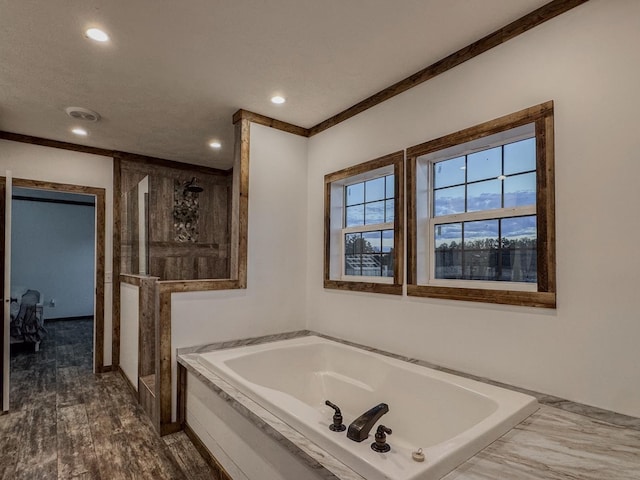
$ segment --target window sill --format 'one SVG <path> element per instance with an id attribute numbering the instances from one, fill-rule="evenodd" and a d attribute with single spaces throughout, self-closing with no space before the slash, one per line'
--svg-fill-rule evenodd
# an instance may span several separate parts
<path id="1" fill-rule="evenodd" d="M 420 286 L 454 288 L 455 289 L 466 290 L 470 289 L 498 291 L 529 292 L 537 292 L 537 283 L 533 282 L 521 282 L 499 281 L 467 280 L 457 279 L 433 279 L 420 285 Z"/>
<path id="2" fill-rule="evenodd" d="M 476 288 L 461 288 L 437 286 L 411 285 L 407 285 L 407 295 L 412 296 L 436 298 L 442 299 L 455 300 L 501 304 L 556 309 L 556 296 L 555 292 L 540 292 L 484 289 Z"/>
<path id="3" fill-rule="evenodd" d="M 365 276 L 343 275 L 338 281 L 361 283 L 384 284 L 393 284 L 394 282 L 393 277 L 387 276 Z"/>
<path id="4" fill-rule="evenodd" d="M 399 295 L 403 294 L 403 288 L 402 284 L 395 284 L 371 282 L 350 281 L 338 280 L 324 280 L 324 288 L 330 289 L 376 293 Z"/>

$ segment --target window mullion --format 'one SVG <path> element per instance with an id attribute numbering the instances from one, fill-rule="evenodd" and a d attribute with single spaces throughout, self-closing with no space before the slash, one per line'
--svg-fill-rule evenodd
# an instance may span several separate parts
<path id="1" fill-rule="evenodd" d="M 498 257 L 496 260 L 497 273 L 496 280 L 501 279 L 502 277 L 502 260 L 503 262 L 502 255 L 502 221 L 498 221 L 498 240 L 497 253 Z"/>
<path id="2" fill-rule="evenodd" d="M 442 215 L 444 216 L 433 217 L 429 220 L 439 224 L 455 223 L 467 221 L 487 220 L 505 218 L 510 217 L 527 216 L 536 214 L 536 209 L 534 205 L 530 206 L 509 208 L 471 212 L 462 214 Z"/>
<path id="3" fill-rule="evenodd" d="M 462 222 L 461 227 L 461 278 L 465 278 L 466 257 L 465 252 L 465 224 L 466 223 Z"/>
<path id="4" fill-rule="evenodd" d="M 464 173 L 464 211 L 466 214 L 468 211 L 468 159 L 468 155 L 464 155 L 464 164 L 465 168 Z"/>
<path id="5" fill-rule="evenodd" d="M 354 233 L 369 232 L 380 230 L 393 230 L 394 226 L 394 222 L 388 222 L 386 223 L 382 223 L 349 227 L 345 227 L 341 230 L 343 235 L 350 233 Z"/>
<path id="6" fill-rule="evenodd" d="M 500 181 L 501 187 L 501 208 L 504 208 L 505 203 L 504 196 L 504 183 L 505 185 L 504 178 L 503 178 L 501 182 Z M 504 145 L 502 145 L 500 150 L 501 152 L 501 176 L 504 177 L 504 149 Z"/>

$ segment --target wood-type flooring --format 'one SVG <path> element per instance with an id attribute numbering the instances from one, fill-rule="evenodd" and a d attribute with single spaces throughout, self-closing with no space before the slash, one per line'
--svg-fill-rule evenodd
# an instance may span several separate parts
<path id="1" fill-rule="evenodd" d="M 92 373 L 92 350 L 93 323 L 90 319 L 46 322 L 48 333 L 41 344 L 40 352 L 34 352 L 32 345 L 13 345 L 11 355 L 11 408 L 8 414 L 0 416 L 0 478 L 4 480 L 107 479 L 111 480 L 216 479 L 214 475 L 183 431 L 160 439 L 142 408 L 135 401 L 120 373 L 112 372 L 96 375 Z"/>

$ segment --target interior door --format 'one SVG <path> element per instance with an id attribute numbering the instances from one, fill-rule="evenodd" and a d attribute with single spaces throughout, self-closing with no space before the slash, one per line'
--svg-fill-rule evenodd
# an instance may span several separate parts
<path id="1" fill-rule="evenodd" d="M 2 376 L 1 383 L 1 399 L 2 411 L 5 412 L 9 410 L 9 391 L 10 369 L 10 337 L 9 333 L 10 323 L 10 275 L 11 229 L 10 225 L 11 217 L 11 172 L 7 171 L 7 175 L 0 183 L 0 244 L 3 248 L 2 256 L 0 254 L 0 265 L 3 274 L 0 277 L 0 284 L 3 301 L 3 317 L 1 339 Z"/>

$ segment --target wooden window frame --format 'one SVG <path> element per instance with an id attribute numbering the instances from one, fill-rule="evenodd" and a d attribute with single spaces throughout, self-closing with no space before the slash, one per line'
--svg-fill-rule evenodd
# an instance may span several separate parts
<path id="1" fill-rule="evenodd" d="M 407 211 L 408 233 L 407 256 L 408 261 L 407 282 L 407 295 L 412 296 L 547 308 L 556 308 L 555 211 L 554 152 L 554 135 L 553 102 L 550 101 L 426 142 L 407 149 Z M 418 157 L 525 125 L 532 123 L 535 125 L 536 151 L 536 205 L 537 227 L 537 291 L 526 291 L 499 289 L 473 288 L 418 284 L 418 262 L 428 261 L 422 257 L 418 258 L 417 179 Z"/>
<path id="2" fill-rule="evenodd" d="M 325 197 L 324 202 L 324 288 L 353 291 L 403 295 L 404 233 L 404 153 L 400 151 L 325 175 L 324 182 Z M 391 284 L 385 281 L 370 281 L 372 277 L 366 277 L 365 281 L 338 279 L 331 279 L 331 259 L 332 255 L 331 244 L 331 203 L 332 183 L 337 182 L 342 182 L 350 178 L 388 167 L 393 168 L 394 180 L 394 219 L 393 223 L 394 237 L 394 273 Z M 381 226 L 386 224 L 377 224 L 376 229 Z"/>

